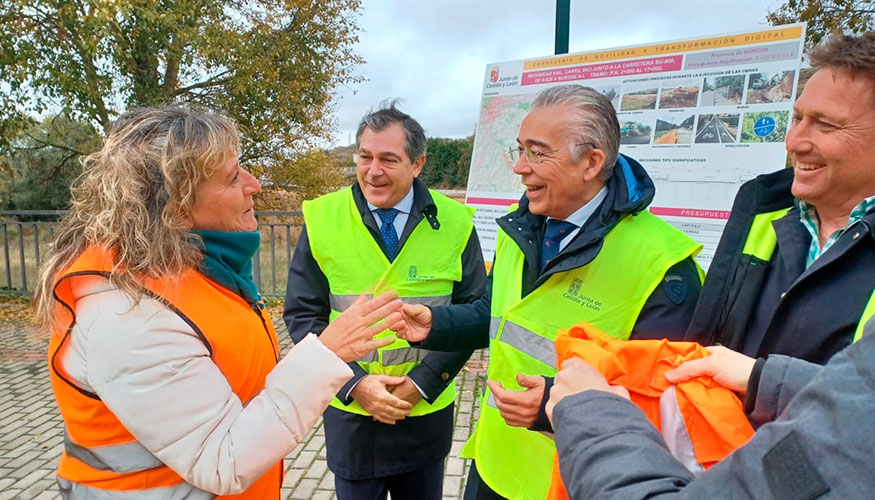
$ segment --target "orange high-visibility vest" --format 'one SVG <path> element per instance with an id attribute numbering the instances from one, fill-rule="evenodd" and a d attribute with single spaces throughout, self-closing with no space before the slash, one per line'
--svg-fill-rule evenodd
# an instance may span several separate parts
<path id="1" fill-rule="evenodd" d="M 734 393 L 705 375 L 672 386 L 663 375 L 686 361 L 702 358 L 711 353 L 695 342 L 674 342 L 666 340 L 643 340 L 621 341 L 610 339 L 591 324 L 581 323 L 568 330 L 561 330 L 555 340 L 558 363 L 573 357 L 579 357 L 593 366 L 605 376 L 609 384 L 623 386 L 629 391 L 631 401 L 642 409 L 650 422 L 660 431 L 673 455 L 694 472 L 704 471 L 747 442 L 755 433 L 744 412 L 742 403 Z M 554 461 L 553 478 L 547 500 L 569 499 L 559 472 L 558 455 Z"/>
<path id="2" fill-rule="evenodd" d="M 71 282 L 82 277 L 109 276 L 113 266 L 112 253 L 90 246 L 55 281 L 56 325 L 52 330 L 48 353 L 52 388 L 66 427 L 65 446 L 58 468 L 59 483 L 72 487 L 83 495 L 93 489 L 102 498 L 131 498 L 132 491 L 162 488 L 171 496 L 174 487 L 190 489 L 183 479 L 144 448 L 97 396 L 77 386 L 58 359 L 66 346 L 76 315 Z M 146 279 L 145 294 L 164 303 L 194 329 L 209 350 L 212 358 L 244 405 L 263 389 L 266 377 L 277 363 L 279 350 L 275 331 L 266 311 L 251 307 L 239 296 L 209 280 L 197 271 L 189 270 L 176 282 Z M 218 498 L 257 499 L 279 498 L 283 474 L 282 459 L 242 494 Z"/>

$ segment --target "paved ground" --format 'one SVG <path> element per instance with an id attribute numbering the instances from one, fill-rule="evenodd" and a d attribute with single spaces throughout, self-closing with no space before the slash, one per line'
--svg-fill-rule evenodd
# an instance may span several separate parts
<path id="1" fill-rule="evenodd" d="M 45 342 L 33 338 L 28 325 L 20 322 L 0 322 L 0 500 L 58 499 L 54 476 L 56 464 L 63 447 L 62 422 L 50 390 L 45 355 Z M 443 493 L 445 499 L 460 499 L 469 461 L 457 457 L 462 446 L 469 435 L 478 411 L 476 397 L 485 378 L 486 354 L 478 350 L 456 379 L 459 396 L 456 407 L 456 423 L 451 454 L 447 459 Z M 333 499 L 333 476 L 326 466 L 323 428 L 320 423 L 286 459 L 286 475 L 281 498 L 298 499 Z M 282 334 L 284 351 L 290 348 L 288 337 Z M 279 331 L 285 332 L 284 326 L 277 325 Z"/>

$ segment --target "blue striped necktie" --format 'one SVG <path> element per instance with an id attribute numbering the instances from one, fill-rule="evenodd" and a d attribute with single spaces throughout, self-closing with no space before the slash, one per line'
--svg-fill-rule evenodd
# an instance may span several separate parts
<path id="1" fill-rule="evenodd" d="M 376 209 L 375 211 L 379 216 L 381 220 L 380 232 L 388 253 L 387 257 L 390 262 L 393 262 L 398 252 L 398 247 L 399 239 L 393 223 L 399 212 L 398 209 L 391 208 L 389 209 Z"/>

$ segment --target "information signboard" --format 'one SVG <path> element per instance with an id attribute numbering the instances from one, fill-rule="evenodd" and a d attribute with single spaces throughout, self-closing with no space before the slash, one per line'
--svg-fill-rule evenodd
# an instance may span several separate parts
<path id="1" fill-rule="evenodd" d="M 493 258 L 497 229 L 495 218 L 502 216 L 524 191 L 507 151 L 516 141 L 519 126 L 538 90 L 558 84 L 576 83 L 592 87 L 610 98 L 616 108 L 621 128 L 621 152 L 638 160 L 654 180 L 657 192 L 649 210 L 690 235 L 706 247 L 697 259 L 706 270 L 709 265 L 739 186 L 756 175 L 781 168 L 786 162 L 784 142 L 794 101 L 804 38 L 804 23 L 740 33 L 491 64 L 487 66 L 465 203 L 477 208 L 476 224 L 486 260 Z"/>

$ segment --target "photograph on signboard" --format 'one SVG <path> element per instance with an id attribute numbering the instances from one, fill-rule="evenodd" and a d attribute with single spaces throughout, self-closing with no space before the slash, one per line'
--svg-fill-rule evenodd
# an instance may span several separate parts
<path id="1" fill-rule="evenodd" d="M 744 113 L 740 143 L 766 143 L 784 142 L 787 130 L 789 111 L 766 111 L 760 112 Z"/>
<path id="2" fill-rule="evenodd" d="M 740 115 L 738 114 L 704 114 L 699 116 L 697 129 L 695 139 L 695 143 L 734 143 L 736 140 Z"/>
<path id="3" fill-rule="evenodd" d="M 617 84 L 617 86 L 603 87 L 594 87 L 594 89 L 602 94 L 610 100 L 612 105 L 615 110 L 619 110 L 620 102 L 620 88 Z"/>
<path id="4" fill-rule="evenodd" d="M 801 68 L 799 71 L 799 76 L 797 85 L 796 96 L 797 101 L 802 92 L 806 84 L 809 79 L 816 71 L 816 69 L 809 67 L 805 68 Z"/>
<path id="5" fill-rule="evenodd" d="M 795 71 L 781 71 L 772 73 L 752 73 L 748 75 L 748 84 L 747 89 L 746 104 L 756 104 L 785 102 L 790 101 L 792 93 L 795 74 Z"/>
<path id="6" fill-rule="evenodd" d="M 624 85 L 621 108 L 622 111 L 655 109 L 658 95 L 658 85 L 651 82 L 643 82 L 643 83 Z"/>
<path id="7" fill-rule="evenodd" d="M 477 210 L 474 220 L 485 260 L 493 258 L 499 232 L 494 219 L 503 216 L 525 191 L 507 151 L 516 145 L 520 125 L 537 93 L 556 85 L 577 84 L 591 87 L 609 99 L 617 111 L 621 138 L 620 151 L 641 164 L 651 177 L 656 191 L 648 210 L 704 245 L 695 260 L 707 270 L 728 218 L 738 189 L 744 182 L 786 165 L 784 142 L 790 126 L 797 77 L 803 81 L 800 68 L 806 26 L 800 24 L 776 27 L 762 27 L 734 33 L 713 33 L 687 39 L 654 41 L 628 47 L 601 47 L 591 51 L 494 62 L 485 65 L 479 119 L 476 130 L 465 201 Z M 741 126 L 745 127 L 743 144 Z"/>
<path id="8" fill-rule="evenodd" d="M 698 80 L 687 80 L 675 83 L 673 82 L 667 84 L 663 84 L 659 99 L 659 109 L 677 108 L 696 107 L 699 93 L 699 84 L 702 83 Z"/>
<path id="9" fill-rule="evenodd" d="M 692 142 L 695 115 L 682 113 L 673 113 L 658 116 L 655 123 L 653 144 L 691 144 Z"/>
<path id="10" fill-rule="evenodd" d="M 651 138 L 652 126 L 641 120 L 624 120 L 621 116 L 620 123 L 620 144 L 623 145 L 649 144 Z"/>
<path id="11" fill-rule="evenodd" d="M 737 105 L 741 104 L 744 89 L 745 75 L 730 76 L 706 77 L 703 84 L 702 91 L 701 106 L 710 106 Z"/>

